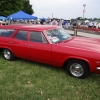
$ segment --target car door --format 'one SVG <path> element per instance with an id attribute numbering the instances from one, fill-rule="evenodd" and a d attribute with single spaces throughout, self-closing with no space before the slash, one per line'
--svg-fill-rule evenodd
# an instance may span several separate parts
<path id="1" fill-rule="evenodd" d="M 14 32 L 16 30 L 10 29 L 0 29 L 0 47 L 3 48 L 9 48 L 9 42 L 10 38 Z"/>
<path id="2" fill-rule="evenodd" d="M 28 46 L 29 58 L 34 61 L 40 62 L 48 64 L 51 64 L 51 44 L 48 43 L 45 37 L 42 32 L 30 31 L 29 34 L 29 41 Z"/>
<path id="3" fill-rule="evenodd" d="M 12 38 L 9 42 L 10 47 L 12 51 L 16 57 L 24 58 L 28 58 L 28 43 L 27 38 L 28 34 L 27 36 L 28 32 L 24 30 L 20 30 L 18 31 L 17 32 Z"/>

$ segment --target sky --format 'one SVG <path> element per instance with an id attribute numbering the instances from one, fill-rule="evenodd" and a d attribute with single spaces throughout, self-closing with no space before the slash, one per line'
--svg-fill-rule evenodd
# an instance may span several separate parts
<path id="1" fill-rule="evenodd" d="M 34 11 L 34 14 L 33 15 L 38 17 L 39 18 L 46 18 L 50 17 L 50 18 L 54 17 L 52 18 L 57 18 L 70 19 L 79 17 L 83 17 L 83 11 L 84 7 L 83 4 L 87 5 L 85 7 L 86 12 L 84 13 L 84 17 L 87 18 L 100 18 L 100 9 L 99 11 L 100 7 L 99 9 L 100 5 L 100 0 L 30 0 L 30 4 L 31 4 Z"/>

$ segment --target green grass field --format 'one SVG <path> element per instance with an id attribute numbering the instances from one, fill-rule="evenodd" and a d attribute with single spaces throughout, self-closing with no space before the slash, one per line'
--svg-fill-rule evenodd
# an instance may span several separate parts
<path id="1" fill-rule="evenodd" d="M 100 100 L 100 75 L 95 74 L 91 74 L 88 78 L 84 79 L 79 79 L 71 77 L 62 69 L 57 68 L 47 65 L 34 62 L 20 59 L 16 59 L 15 61 L 8 61 L 3 59 L 0 54 L 0 100 Z"/>

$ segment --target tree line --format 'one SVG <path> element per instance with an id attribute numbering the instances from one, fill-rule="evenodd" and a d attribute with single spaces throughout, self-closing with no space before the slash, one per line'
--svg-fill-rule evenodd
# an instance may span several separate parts
<path id="1" fill-rule="evenodd" d="M 9 15 L 14 13 L 20 10 L 21 10 L 31 15 L 34 14 L 34 9 L 33 11 L 32 6 L 29 1 L 30 0 L 0 0 L 0 16 L 5 16 L 5 17 L 9 16 Z"/>
<path id="2" fill-rule="evenodd" d="M 100 18 L 85 18 L 83 19 L 82 17 L 78 17 L 75 19 L 80 20 L 95 20 L 93 21 L 97 20 L 100 20 Z"/>

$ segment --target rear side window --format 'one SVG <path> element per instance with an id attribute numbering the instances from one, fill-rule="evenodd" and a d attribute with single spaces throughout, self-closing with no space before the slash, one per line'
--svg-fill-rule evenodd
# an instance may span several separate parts
<path id="1" fill-rule="evenodd" d="M 15 36 L 14 38 L 21 40 L 22 40 L 26 41 L 27 39 L 27 31 L 19 31 Z"/>
<path id="2" fill-rule="evenodd" d="M 6 37 L 10 37 L 13 33 L 15 30 L 7 29 L 0 29 L 0 36 Z"/>

